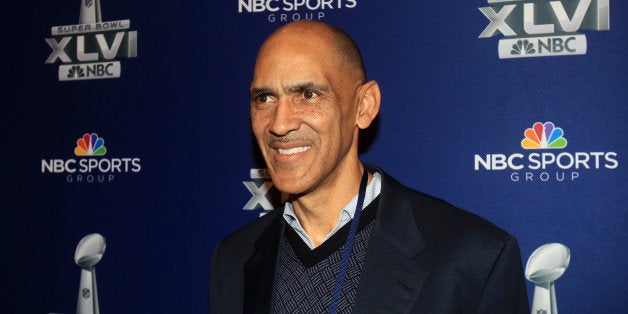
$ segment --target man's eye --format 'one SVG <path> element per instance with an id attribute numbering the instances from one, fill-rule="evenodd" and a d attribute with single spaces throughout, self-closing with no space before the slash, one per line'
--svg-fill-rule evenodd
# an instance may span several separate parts
<path id="1" fill-rule="evenodd" d="M 262 94 L 262 95 L 257 96 L 257 101 L 263 103 L 270 102 L 271 100 L 271 96 L 266 94 Z"/>
<path id="2" fill-rule="evenodd" d="M 311 99 L 319 95 L 314 91 L 306 91 L 304 92 L 303 93 L 303 98 L 306 99 Z"/>

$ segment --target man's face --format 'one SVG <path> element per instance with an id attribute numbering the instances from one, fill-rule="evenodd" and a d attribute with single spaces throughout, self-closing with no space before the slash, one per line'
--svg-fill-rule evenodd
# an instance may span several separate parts
<path id="1" fill-rule="evenodd" d="M 332 187 L 336 179 L 356 161 L 347 156 L 350 149 L 357 149 L 356 104 L 354 95 L 359 83 L 347 70 L 342 70 L 332 56 L 332 48 L 329 38 L 282 33 L 275 36 L 264 45 L 258 57 L 250 90 L 252 128 L 271 174 L 275 186 L 281 191 L 291 194 L 307 193 L 323 186 Z"/>

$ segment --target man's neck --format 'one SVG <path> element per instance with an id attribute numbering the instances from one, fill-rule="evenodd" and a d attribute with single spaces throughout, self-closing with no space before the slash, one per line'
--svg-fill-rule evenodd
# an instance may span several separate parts
<path id="1" fill-rule="evenodd" d="M 318 247 L 335 227 L 338 222 L 341 211 L 350 200 L 358 193 L 361 175 L 361 170 L 355 175 L 351 175 L 350 180 L 340 180 L 343 181 L 328 185 L 325 189 L 318 189 L 309 193 L 293 198 L 291 202 L 298 220 L 301 225 L 312 241 L 315 248 Z M 372 180 L 372 175 L 369 173 L 368 181 Z"/>

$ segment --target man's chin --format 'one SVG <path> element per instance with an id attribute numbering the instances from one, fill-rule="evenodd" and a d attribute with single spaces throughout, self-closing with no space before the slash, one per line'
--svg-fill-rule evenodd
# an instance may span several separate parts
<path id="1" fill-rule="evenodd" d="M 310 188 L 305 183 L 302 176 L 273 176 L 273 184 L 280 192 L 292 195 L 299 195 L 304 193 Z"/>

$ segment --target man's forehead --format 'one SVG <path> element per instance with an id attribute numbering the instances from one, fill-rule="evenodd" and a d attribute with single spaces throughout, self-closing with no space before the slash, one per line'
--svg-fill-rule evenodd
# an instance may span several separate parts
<path id="1" fill-rule="evenodd" d="M 267 85 L 276 88 L 288 88 L 289 86 L 300 85 L 309 82 L 319 85 L 323 85 L 328 84 L 331 77 L 339 74 L 336 68 L 331 64 L 329 59 L 322 58 L 317 58 L 312 55 L 304 55 L 296 53 L 292 55 L 273 55 L 266 58 L 259 58 L 255 67 L 252 85 Z"/>
<path id="2" fill-rule="evenodd" d="M 293 90 L 292 86 L 301 86 L 309 81 L 318 86 L 330 86 L 341 82 L 351 75 L 342 64 L 340 55 L 336 50 L 333 32 L 326 24 L 304 22 L 292 24 L 283 27 L 271 35 L 261 47 L 256 60 L 251 88 L 262 88 L 273 89 L 277 91 Z"/>
<path id="3" fill-rule="evenodd" d="M 333 59 L 333 47 L 328 42 L 312 40 L 311 41 L 300 38 L 291 39 L 282 41 L 263 46 L 257 57 L 256 64 L 257 65 L 270 62 L 276 62 L 287 63 L 288 61 L 295 60 L 301 62 L 315 62 L 320 64 Z"/>

